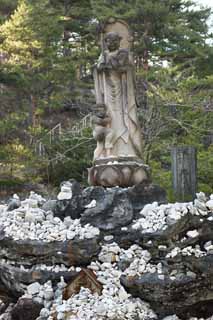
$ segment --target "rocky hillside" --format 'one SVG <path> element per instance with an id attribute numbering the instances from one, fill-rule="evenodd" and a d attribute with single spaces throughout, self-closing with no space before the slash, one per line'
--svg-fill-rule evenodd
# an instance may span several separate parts
<path id="1" fill-rule="evenodd" d="M 166 203 L 164 191 L 155 185 L 143 185 L 125 189 L 117 188 L 105 189 L 101 187 L 90 187 L 83 190 L 76 181 L 62 183 L 61 190 L 56 199 L 47 200 L 31 191 L 30 197 L 22 201 L 15 194 L 9 203 L 0 206 L 0 300 L 0 320 L 81 320 L 104 319 L 108 320 L 177 319 L 207 319 L 213 315 L 213 278 L 212 274 L 213 258 L 213 194 L 208 200 L 204 193 L 199 193 L 194 203 Z"/>

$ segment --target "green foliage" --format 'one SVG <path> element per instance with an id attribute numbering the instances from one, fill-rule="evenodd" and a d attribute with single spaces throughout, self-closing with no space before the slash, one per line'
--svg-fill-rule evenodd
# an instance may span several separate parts
<path id="1" fill-rule="evenodd" d="M 29 182 L 31 183 L 37 181 L 37 174 L 34 169 L 30 169 L 34 158 L 31 150 L 24 145 L 17 139 L 13 139 L 13 141 L 0 147 L 0 179 L 5 187 L 11 185 L 19 185 L 25 182 Z M 5 180 L 8 180 L 8 183 L 5 183 Z"/>
<path id="2" fill-rule="evenodd" d="M 82 135 L 73 137 L 69 135 L 69 133 L 64 134 L 60 139 L 55 141 L 51 145 L 47 140 L 45 145 L 48 158 L 42 163 L 41 161 L 41 171 L 40 173 L 47 182 L 57 186 L 61 181 L 73 178 L 84 184 L 88 183 L 87 182 L 87 170 L 92 164 L 91 162 L 95 145 L 94 141 L 91 137 L 91 129 L 87 128 L 89 129 L 84 129 Z M 42 166 L 47 166 L 45 171 Z"/>
<path id="3" fill-rule="evenodd" d="M 29 123 L 35 125 L 35 117 L 51 103 L 52 107 L 59 105 L 63 99 L 66 99 L 63 91 L 60 97 L 60 101 L 56 103 L 51 96 L 53 93 L 61 91 L 61 82 L 65 86 L 69 84 L 74 72 L 74 68 L 70 56 L 64 56 L 62 52 L 62 43 L 63 26 L 60 22 L 60 13 L 51 6 L 48 0 L 40 0 L 33 2 L 26 0 L 20 0 L 16 10 L 12 15 L 0 28 L 2 43 L 0 49 L 2 55 L 6 58 L 2 70 L 2 77 L 5 84 L 14 86 L 22 92 L 21 103 L 22 107 L 29 113 Z"/>
<path id="4" fill-rule="evenodd" d="M 4 179 L 0 179 L 0 188 L 6 188 L 4 189 L 8 188 L 21 187 L 23 185 L 23 181 L 20 180 L 16 178 L 17 179 L 8 178 L 8 177 Z"/>
<path id="5" fill-rule="evenodd" d="M 134 51 L 137 57 L 137 62 L 139 69 L 143 64 L 146 69 L 149 60 L 164 59 L 180 63 L 184 63 L 190 59 L 192 64 L 195 57 L 197 59 L 203 57 L 203 52 L 206 47 L 205 40 L 211 36 L 208 32 L 208 27 L 207 22 L 212 10 L 205 8 L 195 8 L 196 3 L 194 1 L 172 0 L 163 1 L 149 0 L 133 0 L 135 1 L 123 0 L 118 1 L 108 0 L 104 1 L 100 0 L 91 0 L 94 13 L 99 20 L 103 21 L 110 17 L 116 17 L 125 19 L 129 22 L 134 32 Z"/>
<path id="6" fill-rule="evenodd" d="M 170 170 L 165 170 L 167 169 L 163 168 L 161 163 L 158 158 L 158 161 L 154 160 L 152 160 L 150 161 L 150 165 L 152 172 L 152 177 L 153 183 L 155 183 L 159 185 L 166 190 L 167 195 L 167 199 L 169 202 L 173 202 L 175 201 L 175 197 L 172 188 L 172 175 Z"/>
<path id="7" fill-rule="evenodd" d="M 212 154 L 212 144 L 205 144 L 204 139 L 213 133 L 213 114 L 212 110 L 213 92 L 213 49 L 211 43 L 211 36 L 208 28 L 207 21 L 211 13 L 209 8 L 194 7 L 194 1 L 174 0 L 159 1 L 155 0 L 89 0 L 74 1 L 52 0 L 0 0 L 0 82 L 1 86 L 0 97 L 0 159 L 12 165 L 11 177 L 39 182 L 43 181 L 56 185 L 69 178 L 74 178 L 86 184 L 87 168 L 90 167 L 95 143 L 91 137 L 91 133 L 88 128 L 81 137 L 75 137 L 64 134 L 61 140 L 50 145 L 48 141 L 43 141 L 46 146 L 48 158 L 40 158 L 34 154 L 34 141 L 42 139 L 46 132 L 58 122 L 62 113 L 71 110 L 74 104 L 80 114 L 84 114 L 88 111 L 78 105 L 78 99 L 82 101 L 81 89 L 89 92 L 83 104 L 88 104 L 90 108 L 91 80 L 92 67 L 99 54 L 96 27 L 100 27 L 107 18 L 116 17 L 126 20 L 133 30 L 134 44 L 134 52 L 138 83 L 142 83 L 138 93 L 139 114 L 143 129 L 144 141 L 144 157 L 146 162 L 150 164 L 153 172 L 153 180 L 168 190 L 169 200 L 173 200 L 170 169 L 171 165 L 170 152 L 172 146 L 183 144 L 195 145 L 198 151 L 198 188 L 208 193 L 212 192 L 213 171 Z M 57 112 L 54 121 L 50 122 L 50 116 Z M 67 119 L 62 123 L 65 127 L 70 125 Z M 82 77 L 87 80 L 82 82 Z"/>
<path id="8" fill-rule="evenodd" d="M 17 6 L 17 1 L 15 0 L 1 0 L 0 3 L 0 24 L 4 22 L 11 14 L 16 8 Z"/>
<path id="9" fill-rule="evenodd" d="M 213 133 L 213 113 L 212 98 L 213 80 L 211 75 L 200 79 L 195 75 L 188 77 L 184 76 L 181 72 L 173 68 L 164 68 L 156 67 L 150 70 L 147 77 L 146 104 L 141 106 L 140 111 L 140 117 L 143 128 L 144 136 L 144 153 L 145 161 L 150 164 L 153 172 L 153 180 L 163 186 L 167 191 L 168 197 L 170 201 L 174 199 L 171 182 L 171 160 L 170 151 L 173 146 L 186 145 L 192 145 L 197 148 L 198 166 L 198 190 L 204 190 L 208 193 L 212 193 L 212 174 L 213 170 L 212 155 L 212 141 L 210 145 L 205 143 L 206 138 L 211 137 Z"/>
<path id="10" fill-rule="evenodd" d="M 198 153 L 198 190 L 206 193 L 209 194 L 213 193 L 213 144 L 206 149 L 202 148 Z"/>

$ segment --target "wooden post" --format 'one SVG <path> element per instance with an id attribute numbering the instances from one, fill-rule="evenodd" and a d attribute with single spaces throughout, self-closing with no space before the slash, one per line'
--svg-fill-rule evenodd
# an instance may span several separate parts
<path id="1" fill-rule="evenodd" d="M 176 200 L 183 201 L 187 201 L 191 200 L 195 198 L 197 183 L 197 164 L 196 149 L 192 146 L 181 146 L 172 148 L 172 168 L 173 188 Z"/>

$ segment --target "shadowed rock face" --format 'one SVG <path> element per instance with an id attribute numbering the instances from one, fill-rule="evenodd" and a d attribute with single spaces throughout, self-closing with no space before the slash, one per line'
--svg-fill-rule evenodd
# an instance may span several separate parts
<path id="1" fill-rule="evenodd" d="M 98 204 L 93 208 L 86 209 L 82 214 L 81 221 L 84 224 L 89 223 L 94 226 L 99 228 L 101 230 L 110 231 L 131 224 L 132 220 L 136 217 L 138 212 L 144 207 L 144 205 L 150 202 L 157 201 L 160 203 L 165 202 L 166 195 L 163 189 L 155 185 L 149 185 L 144 184 L 136 186 L 127 189 L 117 188 L 105 189 L 101 187 L 91 187 L 84 190 L 83 197 L 91 202 L 94 198 Z"/>
<path id="2" fill-rule="evenodd" d="M 131 294 L 149 302 L 152 307 L 161 318 L 168 315 L 174 314 L 178 315 L 182 319 L 186 319 L 191 316 L 202 317 L 207 317 L 213 315 L 213 307 L 210 302 L 212 301 L 213 295 L 211 287 L 212 279 L 205 275 L 197 277 L 194 279 L 186 275 L 179 276 L 181 277 L 175 281 L 171 281 L 168 276 L 163 280 L 159 279 L 157 274 L 146 274 L 140 278 L 132 280 L 124 277 L 121 278 L 121 283 Z M 192 266 L 194 264 L 190 261 L 187 263 Z M 177 265 L 172 266 L 177 268 Z"/>
<path id="3" fill-rule="evenodd" d="M 115 187 L 106 189 L 102 187 L 89 187 L 81 191 L 80 185 L 76 182 L 72 185 L 72 198 L 69 200 L 60 201 L 52 200 L 47 201 L 43 206 L 44 211 L 52 210 L 55 216 L 62 218 L 69 216 L 73 219 L 77 219 L 81 217 L 81 223 L 90 223 L 95 226 L 99 226 L 100 225 L 103 230 L 114 229 L 122 225 L 127 225 L 133 218 L 132 213 L 136 214 L 138 212 L 143 208 L 145 204 L 156 201 L 160 204 L 166 202 L 166 194 L 163 189 L 156 185 L 144 183 L 130 188 L 119 188 Z M 91 208 L 87 209 L 86 207 L 92 200 L 96 200 L 97 204 L 96 208 Z M 119 216 L 118 209 L 123 211 Z M 126 212 L 128 212 L 129 217 L 126 217 Z"/>
<path id="4" fill-rule="evenodd" d="M 156 273 L 146 273 L 138 277 L 131 278 L 124 276 L 121 277 L 121 283 L 133 296 L 138 297 L 148 302 L 160 318 L 173 314 L 177 315 L 182 319 L 187 319 L 193 316 L 206 318 L 213 314 L 213 292 L 212 288 L 213 282 L 213 256 L 211 252 L 206 255 L 197 257 L 193 254 L 185 256 L 179 253 L 174 257 L 167 257 L 167 254 L 176 247 L 183 249 L 191 246 L 195 248 L 198 244 L 202 249 L 205 242 L 213 239 L 213 222 L 207 220 L 207 217 L 200 220 L 199 216 L 194 216 L 187 214 L 176 223 L 163 232 L 158 232 L 151 234 L 145 234 L 141 242 L 145 246 L 144 240 L 153 241 L 149 246 L 149 252 L 151 252 L 153 261 L 162 263 L 163 267 L 163 278 Z M 196 228 L 200 234 L 196 237 L 183 240 L 188 231 Z M 158 248 L 162 245 L 167 246 L 163 251 Z M 171 275 L 175 275 L 175 279 L 171 277 Z"/>
<path id="5" fill-rule="evenodd" d="M 36 320 L 36 319 L 39 315 L 42 308 L 42 305 L 38 305 L 40 304 L 34 302 L 30 299 L 22 298 L 20 298 L 14 307 L 11 314 L 11 320 L 24 320 L 28 319 L 29 320 Z"/>
<path id="6" fill-rule="evenodd" d="M 96 227 L 97 227 L 101 230 L 112 230 L 130 224 L 133 218 L 133 207 L 129 199 L 127 194 L 119 191 L 120 190 L 113 190 L 111 191 L 107 191 L 103 196 L 102 201 L 98 202 L 94 208 L 90 208 L 86 209 L 82 215 L 81 222 L 85 224 L 89 223 Z"/>
<path id="7" fill-rule="evenodd" d="M 62 263 L 66 265 L 86 265 L 90 262 L 93 257 L 97 255 L 100 249 L 97 238 L 80 240 L 81 239 L 75 239 L 71 241 L 63 241 L 47 242 L 32 240 L 28 240 L 16 241 L 9 238 L 4 239 L 0 240 L 0 248 L 2 248 L 0 255 L 1 259 L 5 256 L 9 259 L 22 262 L 23 265 L 30 265 L 42 263 L 46 263 L 48 265 L 54 264 L 58 264 Z"/>
<path id="8" fill-rule="evenodd" d="M 58 281 L 62 275 L 67 280 L 71 280 L 75 273 L 69 272 L 54 272 L 42 270 L 34 270 L 30 268 L 42 263 L 48 266 L 63 264 L 67 266 L 83 266 L 88 265 L 93 258 L 97 256 L 100 250 L 100 245 L 97 239 L 79 240 L 60 242 L 50 242 L 50 243 L 39 241 L 17 241 L 7 238 L 0 241 L 0 258 L 7 256 L 8 261 L 15 261 L 16 265 L 0 264 L 0 278 L 7 288 L 16 296 L 23 292 L 22 284 L 27 285 L 36 281 L 43 283 L 48 280 Z M 25 265 L 29 270 L 24 271 L 20 269 L 20 265 Z"/>

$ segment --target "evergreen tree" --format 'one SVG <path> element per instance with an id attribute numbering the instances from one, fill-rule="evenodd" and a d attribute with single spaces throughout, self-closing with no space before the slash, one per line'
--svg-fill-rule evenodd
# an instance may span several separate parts
<path id="1" fill-rule="evenodd" d="M 137 97 L 144 136 L 144 157 L 152 168 L 154 180 L 170 190 L 170 147 L 175 144 L 194 144 L 198 149 L 199 185 L 203 191 L 212 192 L 212 146 L 210 141 L 213 130 L 212 107 L 213 80 L 212 76 L 213 64 L 213 47 L 207 40 L 211 37 L 206 23 L 211 11 L 205 8 L 194 8 L 193 1 L 185 0 L 80 0 L 6 0 L 0 0 L 0 82 L 1 86 L 0 97 L 0 153 L 7 159 L 23 161 L 19 167 L 24 167 L 27 161 L 26 154 L 32 155 L 30 150 L 22 145 L 25 138 L 25 130 L 30 124 L 35 126 L 30 132 L 40 137 L 49 125 L 41 126 L 36 125 L 36 117 L 44 118 L 45 110 L 49 110 L 48 114 L 53 113 L 55 108 L 70 110 L 78 94 L 76 89 L 91 89 L 93 85 L 91 73 L 93 63 L 97 60 L 100 51 L 96 36 L 96 27 L 111 16 L 126 20 L 133 31 L 134 39 L 133 51 L 135 58 L 137 77 Z M 71 172 L 77 179 L 82 179 L 82 171 L 89 167 L 92 156 L 93 143 L 88 130 L 82 142 L 82 137 L 71 139 L 67 137 L 54 145 L 47 146 L 49 160 L 44 162 L 37 158 L 29 163 L 43 178 L 47 163 L 54 163 L 53 170 L 48 171 L 52 183 L 60 181 L 62 174 L 65 179 Z M 92 108 L 91 100 L 83 102 Z M 164 61 L 168 62 L 166 69 L 161 65 Z M 26 156 L 22 159 L 21 150 Z M 84 114 L 89 110 L 85 107 Z M 56 116 L 54 121 L 59 121 Z"/>
<path id="2" fill-rule="evenodd" d="M 16 8 L 17 6 L 17 1 L 15 0 L 1 0 L 0 3 L 0 24 L 4 22 L 11 14 Z"/>
<path id="3" fill-rule="evenodd" d="M 31 124 L 35 124 L 35 116 L 37 107 L 41 104 L 45 103 L 44 97 L 48 95 L 52 91 L 54 86 L 57 86 L 63 75 L 64 81 L 72 75 L 72 66 L 63 56 L 61 52 L 61 44 L 62 28 L 60 24 L 60 15 L 49 4 L 48 0 L 40 0 L 33 2 L 26 0 L 20 0 L 16 10 L 9 20 L 4 23 L 0 28 L 2 40 L 1 51 L 5 57 L 4 70 L 9 74 L 13 74 L 17 75 L 17 86 L 22 86 L 22 89 L 25 94 L 26 102 L 29 101 L 30 105 Z"/>
<path id="4" fill-rule="evenodd" d="M 128 21 L 134 33 L 134 40 L 135 45 L 134 50 L 137 60 L 137 66 L 139 69 L 142 65 L 146 71 L 150 60 L 157 61 L 160 59 L 165 59 L 170 61 L 181 62 L 188 60 L 201 55 L 206 46 L 206 39 L 209 38 L 207 21 L 211 13 L 210 8 L 195 8 L 195 2 L 188 0 L 168 0 L 164 1 L 154 0 L 119 0 L 121 1 L 108 0 L 104 1 L 100 0 L 91 0 L 92 5 L 95 17 L 102 21 L 111 16 L 122 18 Z"/>

